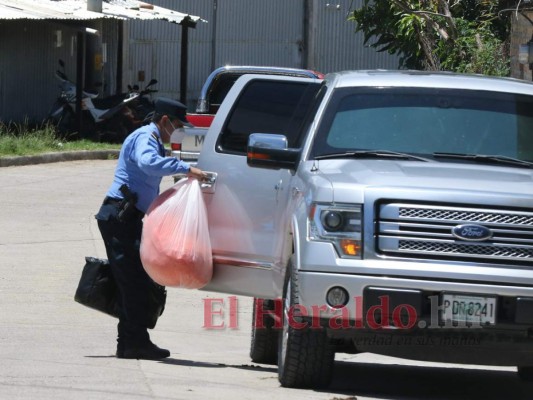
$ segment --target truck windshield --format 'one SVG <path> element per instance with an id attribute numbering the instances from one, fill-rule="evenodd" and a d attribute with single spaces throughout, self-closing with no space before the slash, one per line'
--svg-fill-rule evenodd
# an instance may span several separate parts
<path id="1" fill-rule="evenodd" d="M 342 88 L 335 92 L 325 113 L 311 152 L 312 158 L 333 154 L 375 149 L 431 156 L 436 153 L 480 154 L 501 156 L 533 161 L 533 96 L 476 90 L 420 88 Z"/>

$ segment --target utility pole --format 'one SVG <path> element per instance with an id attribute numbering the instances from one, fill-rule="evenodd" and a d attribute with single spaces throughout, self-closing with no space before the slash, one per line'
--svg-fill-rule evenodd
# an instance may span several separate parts
<path id="1" fill-rule="evenodd" d="M 304 0 L 304 63 L 303 67 L 306 69 L 316 70 L 317 61 L 316 60 L 317 24 L 318 8 L 319 10 L 318 0 Z"/>

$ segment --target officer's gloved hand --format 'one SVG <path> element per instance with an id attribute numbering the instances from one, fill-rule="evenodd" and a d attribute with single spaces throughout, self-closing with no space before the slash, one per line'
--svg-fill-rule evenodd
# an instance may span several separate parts
<path id="1" fill-rule="evenodd" d="M 195 167 L 192 167 L 191 165 L 189 173 L 187 175 L 190 177 L 192 177 L 201 181 L 207 181 L 208 179 L 208 174 L 200 169 Z"/>

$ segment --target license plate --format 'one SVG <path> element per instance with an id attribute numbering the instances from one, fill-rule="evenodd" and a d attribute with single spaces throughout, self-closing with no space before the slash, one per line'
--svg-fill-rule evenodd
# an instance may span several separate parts
<path id="1" fill-rule="evenodd" d="M 202 148 L 207 130 L 207 128 L 196 127 L 198 128 L 185 128 L 186 133 L 183 139 L 182 144 L 182 150 L 185 151 L 196 152 L 200 152 L 201 148 Z"/>
<path id="2" fill-rule="evenodd" d="M 185 151 L 195 151 L 199 152 L 201 150 L 205 136 L 194 135 L 192 136 L 185 136 L 182 142 L 182 150 Z"/>
<path id="3" fill-rule="evenodd" d="M 456 323 L 460 323 L 490 325 L 496 324 L 496 297 L 488 297 L 454 294 L 443 294 L 441 303 L 442 307 L 442 312 L 441 317 L 444 322 L 449 321 Z"/>

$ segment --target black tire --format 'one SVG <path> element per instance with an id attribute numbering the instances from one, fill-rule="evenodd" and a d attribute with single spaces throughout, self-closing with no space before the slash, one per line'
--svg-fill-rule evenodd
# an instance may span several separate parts
<path id="1" fill-rule="evenodd" d="M 533 382 L 533 366 L 517 366 L 517 371 L 519 378 L 523 381 L 529 382 Z"/>
<path id="2" fill-rule="evenodd" d="M 280 330 L 275 328 L 275 319 L 263 312 L 263 317 L 262 321 L 256 321 L 257 309 L 263 304 L 263 310 L 274 310 L 274 300 L 263 300 L 260 302 L 258 298 L 254 298 L 253 305 L 250 354 L 251 360 L 256 363 L 271 364 L 277 364 L 278 339 Z"/>
<path id="3" fill-rule="evenodd" d="M 124 124 L 123 117 L 118 115 L 103 123 L 98 126 L 99 134 L 99 141 L 104 142 L 120 144 L 123 143 L 126 138 L 130 133 Z"/>
<path id="4" fill-rule="evenodd" d="M 288 311 L 292 307 L 295 322 L 304 322 L 298 315 L 297 311 L 294 307 L 299 304 L 298 274 L 293 266 L 293 261 L 291 257 L 288 267 L 284 293 L 283 312 L 283 328 L 279 339 L 278 356 L 278 379 L 283 387 L 298 388 L 323 388 L 328 386 L 331 381 L 335 352 L 334 347 L 328 338 L 325 329 L 310 329 L 309 327 L 301 329 L 288 323 Z"/>
<path id="5" fill-rule="evenodd" d="M 99 141 L 99 137 L 96 125 L 92 116 L 91 116 L 89 111 L 82 111 L 81 131 L 78 132 L 79 138 L 88 140 L 93 141 Z M 78 129 L 77 125 L 77 121 L 75 119 L 74 124 L 76 130 Z"/>
<path id="6" fill-rule="evenodd" d="M 58 120 L 56 125 L 58 133 L 63 137 L 70 137 L 74 131 L 75 117 L 74 112 L 69 108 L 65 108 L 63 112 L 60 116 Z"/>

